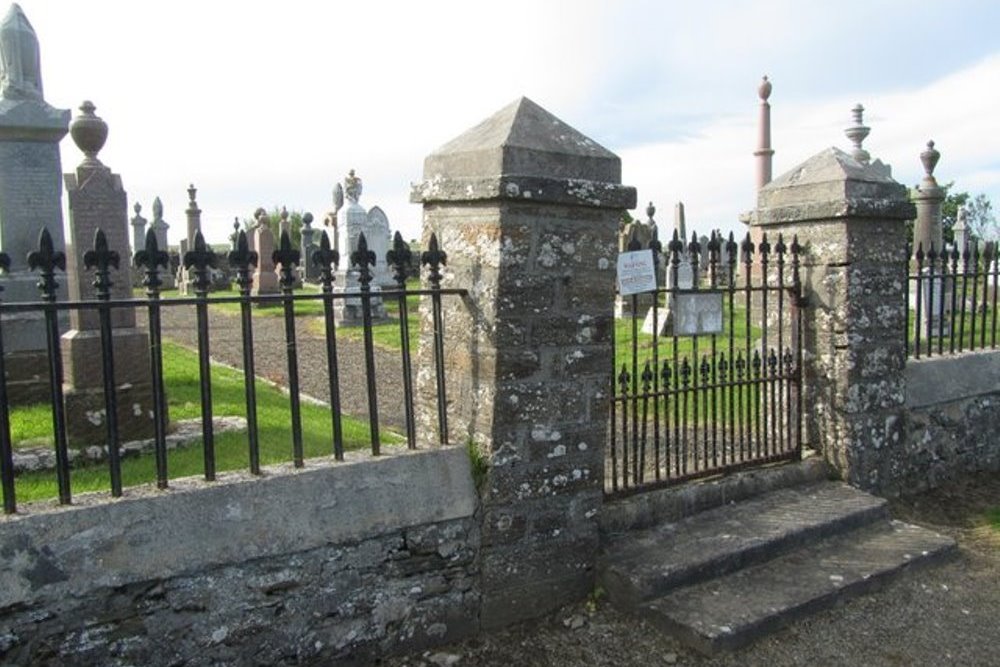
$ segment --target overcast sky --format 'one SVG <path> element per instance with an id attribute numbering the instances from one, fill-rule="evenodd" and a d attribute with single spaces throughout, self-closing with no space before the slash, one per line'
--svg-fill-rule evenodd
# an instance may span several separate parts
<path id="1" fill-rule="evenodd" d="M 918 156 L 929 138 L 942 151 L 937 176 L 973 193 L 984 192 L 1000 207 L 1000 1 L 917 2 L 913 0 L 672 2 L 655 0 L 399 1 L 198 1 L 22 0 L 21 5 L 39 36 L 46 101 L 75 112 L 83 99 L 92 100 L 111 129 L 101 160 L 121 175 L 131 203 L 140 202 L 148 218 L 154 196 L 162 198 L 173 244 L 181 237 L 189 182 L 196 185 L 207 237 L 218 242 L 230 232 L 234 216 L 247 217 L 259 206 L 312 211 L 319 221 L 331 205 L 331 187 L 353 167 L 364 180 L 363 206 L 380 205 L 408 238 L 419 236 L 420 208 L 408 202 L 409 184 L 421 180 L 424 156 L 523 94 L 622 157 L 624 183 L 638 187 L 640 212 L 651 199 L 657 204 L 659 221 L 669 223 L 675 201 L 685 201 L 689 229 L 739 229 L 738 214 L 753 207 L 758 84 L 763 73 L 771 77 L 775 177 L 828 146 L 850 147 L 843 133 L 855 103 L 863 103 L 871 133 L 864 147 L 893 167 L 895 179 L 911 187 L 923 175 Z M 67 136 L 62 145 L 63 171 L 70 171 L 83 157 Z"/>

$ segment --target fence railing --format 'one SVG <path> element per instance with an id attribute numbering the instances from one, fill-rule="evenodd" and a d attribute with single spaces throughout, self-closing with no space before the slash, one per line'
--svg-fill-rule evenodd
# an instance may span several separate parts
<path id="1" fill-rule="evenodd" d="M 796 459 L 801 455 L 801 289 L 798 241 L 787 245 L 780 235 L 773 247 L 766 237 L 755 247 L 748 236 L 739 246 L 730 233 L 728 241 L 713 233 L 704 249 L 695 236 L 687 245 L 675 234 L 665 253 L 655 236 L 649 246 L 657 265 L 666 260 L 665 277 L 669 283 L 650 292 L 620 298 L 631 299 L 632 321 L 617 327 L 612 385 L 612 411 L 606 493 L 620 495 L 778 461 Z M 646 321 L 653 329 L 644 335 L 639 328 L 639 305 L 644 297 L 650 304 Z M 633 238 L 627 250 L 641 250 L 640 244 Z M 668 332 L 661 334 L 661 317 L 669 310 L 664 325 Z"/>
<path id="2" fill-rule="evenodd" d="M 433 235 L 419 262 L 428 268 L 428 289 L 408 289 L 405 279 L 414 255 L 397 231 L 386 260 L 393 269 L 396 288 L 374 292 L 371 285 L 376 258 L 362 233 L 349 260 L 360 284 L 356 290 L 335 290 L 335 271 L 341 258 L 323 233 L 319 247 L 308 259 L 321 270 L 319 292 L 294 292 L 295 270 L 302 258 L 285 231 L 272 258 L 279 271 L 280 294 L 252 295 L 251 269 L 257 265 L 258 254 L 250 249 L 245 232 L 240 232 L 233 249 L 225 258 L 236 274 L 239 296 L 210 296 L 211 272 L 224 259 L 206 244 L 200 232 L 181 261 L 193 278 L 193 297 L 161 299 L 161 271 L 170 267 L 167 253 L 159 247 L 152 229 L 145 237 L 145 247 L 134 255 L 134 265 L 144 271 L 145 298 L 111 299 L 112 273 L 122 260 L 108 245 L 104 232 L 97 230 L 93 248 L 84 254 L 85 267 L 94 271 L 95 300 L 57 302 L 57 271 L 66 271 L 66 255 L 54 247 L 50 234 L 43 228 L 37 249 L 28 255 L 29 269 L 40 273 L 38 302 L 0 303 L 0 314 L 44 313 L 56 481 L 60 504 L 71 503 L 71 461 L 67 436 L 59 312 L 75 310 L 98 311 L 106 423 L 106 452 L 111 494 L 122 496 L 121 437 L 119 431 L 112 311 L 117 308 L 145 309 L 148 320 L 149 373 L 151 380 L 155 482 L 159 488 L 168 488 L 167 391 L 164 382 L 162 313 L 167 308 L 194 308 L 196 312 L 204 479 L 211 481 L 217 478 L 210 353 L 209 307 L 218 304 L 239 304 L 247 430 L 247 467 L 252 474 L 261 474 L 254 349 L 253 305 L 281 305 L 283 312 L 292 462 L 297 468 L 304 465 L 296 315 L 296 304 L 319 301 L 322 305 L 330 405 L 330 454 L 343 461 L 345 448 L 334 302 L 344 299 L 361 299 L 363 348 L 371 455 L 381 454 L 381 443 L 372 313 L 372 299 L 397 300 L 403 391 L 403 425 L 407 447 L 416 448 L 412 356 L 409 347 L 408 296 L 428 297 L 434 327 L 432 332 L 438 418 L 436 441 L 448 444 L 444 359 L 442 296 L 465 294 L 465 290 L 441 288 L 441 269 L 447 258 Z M 0 329 L 0 471 L 5 514 L 17 511 L 14 457 L 2 333 Z M 0 269 L 9 269 L 9 257 L 0 252 Z"/>
<path id="3" fill-rule="evenodd" d="M 956 246 L 939 252 L 932 246 L 926 252 L 921 243 L 913 255 L 912 272 L 909 278 L 906 348 L 908 356 L 914 358 L 953 354 L 974 350 L 997 349 L 997 327 L 998 285 L 1000 281 L 998 270 L 996 244 L 987 244 L 981 252 L 978 242 L 974 242 L 960 251 Z"/>

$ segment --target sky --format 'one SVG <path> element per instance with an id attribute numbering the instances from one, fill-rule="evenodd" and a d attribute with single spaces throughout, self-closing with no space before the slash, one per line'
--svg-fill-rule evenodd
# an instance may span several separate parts
<path id="1" fill-rule="evenodd" d="M 231 232 L 234 217 L 249 218 L 258 206 L 312 212 L 318 221 L 332 208 L 332 188 L 352 167 L 365 182 L 361 205 L 381 207 L 406 238 L 419 238 L 421 209 L 408 201 L 410 184 L 421 181 L 424 157 L 523 94 L 621 157 L 624 183 L 638 188 L 638 218 L 652 200 L 660 223 L 670 226 L 675 202 L 685 203 L 688 229 L 744 230 L 737 217 L 755 205 L 754 156 L 761 75 L 770 77 L 775 178 L 828 146 L 851 147 L 842 131 L 851 124 L 851 107 L 861 102 L 871 131 L 864 148 L 891 166 L 897 181 L 912 187 L 924 176 L 918 155 L 932 139 L 942 156 L 935 174 L 941 182 L 1000 201 L 1000 4 L 994 0 L 845 0 L 839 3 L 774 0 L 687 2 L 651 0 L 360 1 L 285 0 L 280 3 L 227 0 L 200 1 L 21 0 L 21 6 L 39 37 L 45 99 L 55 107 L 73 109 L 90 99 L 110 129 L 100 160 L 122 176 L 130 207 L 138 201 L 149 218 L 153 197 L 160 196 L 174 244 L 183 232 L 188 184 L 196 185 L 206 238 L 219 243 Z M 61 144 L 63 172 L 70 172 L 84 157 L 68 137 Z"/>

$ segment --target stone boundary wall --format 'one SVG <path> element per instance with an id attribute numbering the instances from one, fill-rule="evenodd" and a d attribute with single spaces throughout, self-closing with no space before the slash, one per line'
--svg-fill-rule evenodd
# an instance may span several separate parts
<path id="1" fill-rule="evenodd" d="M 1000 471 L 1000 352 L 966 352 L 960 355 L 908 360 L 904 371 L 906 394 L 903 440 L 894 461 L 895 467 L 885 491 L 891 494 L 917 493 L 969 474 L 987 471 Z"/>
<path id="2" fill-rule="evenodd" d="M 81 497 L 70 507 L 32 507 L 0 521 L 0 664 L 200 665 L 205 664 L 284 664 L 338 659 L 365 664 L 375 656 L 455 640 L 478 630 L 480 601 L 478 564 L 479 530 L 474 515 L 477 501 L 466 451 L 452 447 L 335 464 L 314 460 L 298 471 L 288 466 L 274 467 L 262 478 L 230 473 L 212 485 L 193 479 L 175 481 L 167 492 L 152 490 L 110 502 L 104 493 Z"/>

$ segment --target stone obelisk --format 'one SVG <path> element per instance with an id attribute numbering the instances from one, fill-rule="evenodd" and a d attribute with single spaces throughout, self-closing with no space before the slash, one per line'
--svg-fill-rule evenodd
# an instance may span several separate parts
<path id="1" fill-rule="evenodd" d="M 4 301 L 9 302 L 38 301 L 37 274 L 29 271 L 26 259 L 28 252 L 37 248 L 40 230 L 47 229 L 57 250 L 65 249 L 61 196 L 62 188 L 59 143 L 68 131 L 70 112 L 50 106 L 43 98 L 39 43 L 33 28 L 19 6 L 14 3 L 0 24 L 0 248 L 10 256 L 11 268 L 5 283 Z M 9 400 L 18 403 L 33 402 L 48 398 L 48 384 L 46 376 L 47 356 L 42 312 L 9 314 L 3 317 Z M 58 300 L 65 300 L 67 292 L 64 284 L 59 287 Z M 68 317 L 64 312 L 60 318 L 61 329 L 68 327 Z"/>

